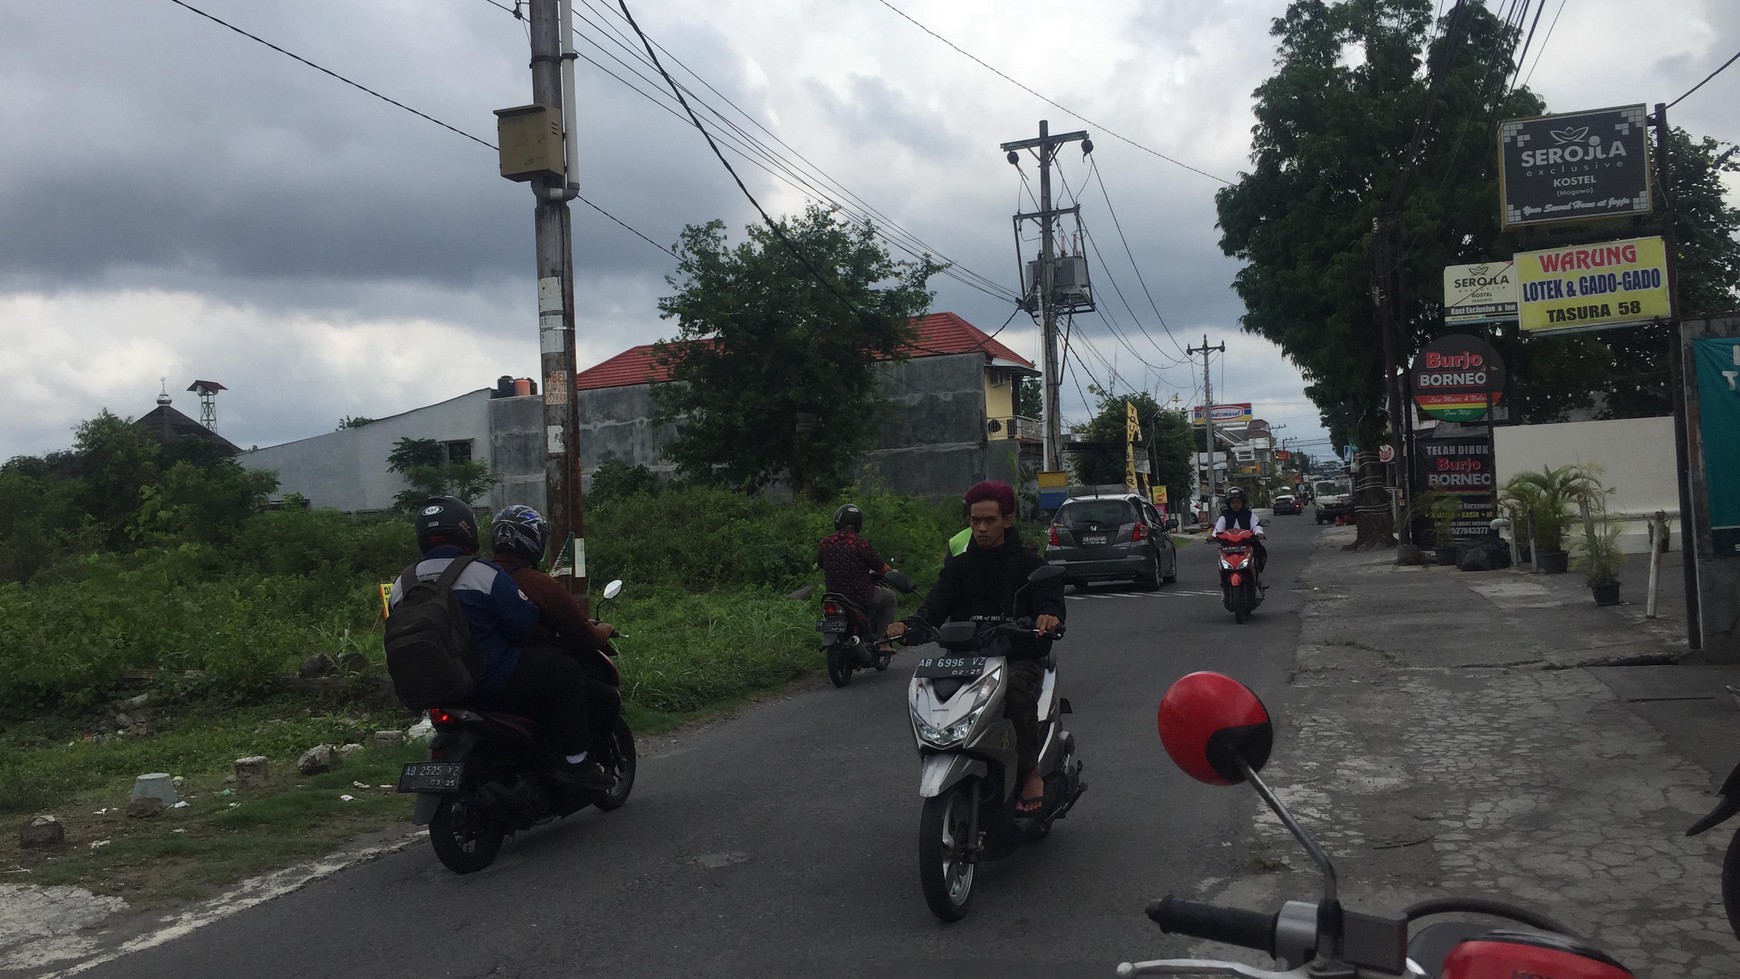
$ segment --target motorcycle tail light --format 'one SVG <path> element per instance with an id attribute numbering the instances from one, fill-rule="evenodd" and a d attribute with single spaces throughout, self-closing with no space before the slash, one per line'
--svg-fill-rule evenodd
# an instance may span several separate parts
<path id="1" fill-rule="evenodd" d="M 826 602 L 823 607 L 824 614 L 828 616 L 837 616 L 842 614 L 842 609 L 838 604 L 831 602 Z"/>
<path id="2" fill-rule="evenodd" d="M 453 726 L 458 723 L 458 718 L 450 711 L 444 708 L 436 708 L 429 710 L 428 715 L 431 724 L 436 727 L 444 727 Z"/>

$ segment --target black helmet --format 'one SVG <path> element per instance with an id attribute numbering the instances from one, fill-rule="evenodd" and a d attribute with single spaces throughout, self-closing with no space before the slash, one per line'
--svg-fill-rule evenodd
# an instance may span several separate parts
<path id="1" fill-rule="evenodd" d="M 1235 500 L 1248 503 L 1245 491 L 1241 488 L 1236 486 L 1229 489 L 1226 494 L 1226 502 L 1229 504 Z"/>
<path id="2" fill-rule="evenodd" d="M 536 510 L 526 505 L 514 505 L 503 509 L 494 516 L 491 529 L 492 547 L 496 553 L 508 553 L 534 566 L 543 559 L 547 543 L 547 523 Z"/>
<path id="3" fill-rule="evenodd" d="M 439 496 L 425 500 L 419 509 L 415 519 L 416 537 L 419 548 L 424 554 L 439 546 L 454 546 L 469 554 L 475 553 L 478 547 L 477 523 L 474 510 L 462 500 L 449 496 Z"/>
<path id="4" fill-rule="evenodd" d="M 834 513 L 833 524 L 836 531 L 843 530 L 849 528 L 856 532 L 861 532 L 863 525 L 863 514 L 860 508 L 853 504 L 848 503 L 839 507 Z"/>

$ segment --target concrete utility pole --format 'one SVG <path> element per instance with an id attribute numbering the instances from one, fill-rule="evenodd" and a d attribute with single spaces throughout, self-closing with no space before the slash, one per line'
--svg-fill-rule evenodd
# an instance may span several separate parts
<path id="1" fill-rule="evenodd" d="M 1205 510 L 1210 523 L 1214 518 L 1216 509 L 1217 485 L 1215 470 L 1216 449 L 1212 412 L 1213 402 L 1210 374 L 1210 352 L 1226 352 L 1224 342 L 1214 347 L 1209 347 L 1205 333 L 1202 346 L 1187 348 L 1187 357 L 1199 353 L 1203 355 L 1204 384 L 1203 413 L 1206 438 L 1205 445 L 1208 457 L 1208 499 Z"/>
<path id="2" fill-rule="evenodd" d="M 1029 214 L 1016 214 L 1016 225 L 1027 218 L 1039 221 L 1041 228 L 1041 259 L 1035 284 L 1041 313 L 1043 343 L 1042 366 L 1044 377 L 1044 423 L 1043 444 L 1044 466 L 1047 471 L 1055 472 L 1061 470 L 1061 420 L 1059 412 L 1059 399 L 1061 387 L 1061 366 L 1058 358 L 1054 244 L 1052 234 L 1052 219 L 1061 214 L 1079 210 L 1079 206 L 1055 211 L 1051 204 L 1050 169 L 1057 149 L 1068 142 L 1082 140 L 1084 153 L 1092 153 L 1092 143 L 1085 130 L 1051 136 L 1048 121 L 1040 120 L 1038 138 L 1000 144 L 1011 164 L 1019 164 L 1019 150 L 1034 149 L 1039 160 L 1040 182 L 1040 211 Z"/>
<path id="3" fill-rule="evenodd" d="M 561 549 L 571 533 L 575 541 L 574 560 L 567 585 L 583 603 L 586 593 L 583 514 L 578 439 L 573 275 L 570 200 L 578 194 L 573 96 L 573 59 L 570 0 L 531 0 L 529 16 L 533 102 L 561 121 L 565 155 L 564 172 L 533 179 L 541 368 L 543 377 L 546 466 L 546 513 L 553 548 Z"/>
<path id="4" fill-rule="evenodd" d="M 1698 586 L 1698 542 L 1700 529 L 1696 527 L 1696 513 L 1692 504 L 1690 468 L 1690 439 L 1686 403 L 1689 396 L 1683 369 L 1684 348 L 1678 293 L 1674 199 L 1668 190 L 1671 171 L 1669 133 L 1666 104 L 1657 103 L 1651 122 L 1655 129 L 1655 176 L 1664 204 L 1661 225 L 1664 240 L 1670 314 L 1669 325 L 1669 356 L 1671 400 L 1674 423 L 1682 545 L 1682 556 L 1689 649 L 1702 650 L 1701 601 Z"/>

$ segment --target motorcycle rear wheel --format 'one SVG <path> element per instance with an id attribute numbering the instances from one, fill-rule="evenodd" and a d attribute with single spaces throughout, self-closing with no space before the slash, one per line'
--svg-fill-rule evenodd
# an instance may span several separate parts
<path id="1" fill-rule="evenodd" d="M 627 800 L 634 784 L 636 771 L 636 749 L 632 732 L 624 720 L 619 717 L 612 732 L 612 742 L 609 751 L 612 762 L 610 772 L 616 779 L 615 785 L 608 791 L 600 794 L 594 804 L 602 811 L 610 811 L 620 808 Z"/>
<path id="2" fill-rule="evenodd" d="M 491 864 L 499 852 L 505 835 L 503 828 L 485 809 L 478 805 L 477 797 L 470 790 L 460 795 L 443 797 L 428 826 L 431 843 L 440 862 L 456 874 L 467 874 L 482 870 Z"/>
<path id="3" fill-rule="evenodd" d="M 968 778 L 954 785 L 940 795 L 926 799 L 921 815 L 919 839 L 919 869 L 926 902 L 933 915 L 946 922 L 958 921 L 968 913 L 977 864 L 971 858 L 974 841 L 970 839 L 973 808 L 976 804 L 977 784 L 976 779 Z"/>
<path id="4" fill-rule="evenodd" d="M 849 684 L 853 669 L 850 659 L 852 654 L 837 642 L 828 646 L 826 652 L 827 671 L 830 679 L 835 686 L 843 688 Z"/>

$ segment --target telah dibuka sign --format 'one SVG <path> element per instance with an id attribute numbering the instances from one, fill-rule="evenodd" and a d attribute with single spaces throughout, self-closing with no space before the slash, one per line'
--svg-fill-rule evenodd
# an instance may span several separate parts
<path id="1" fill-rule="evenodd" d="M 1650 214 L 1647 111 L 1643 104 L 1506 121 L 1499 126 L 1502 225 L 1506 228 L 1561 222 Z"/>

